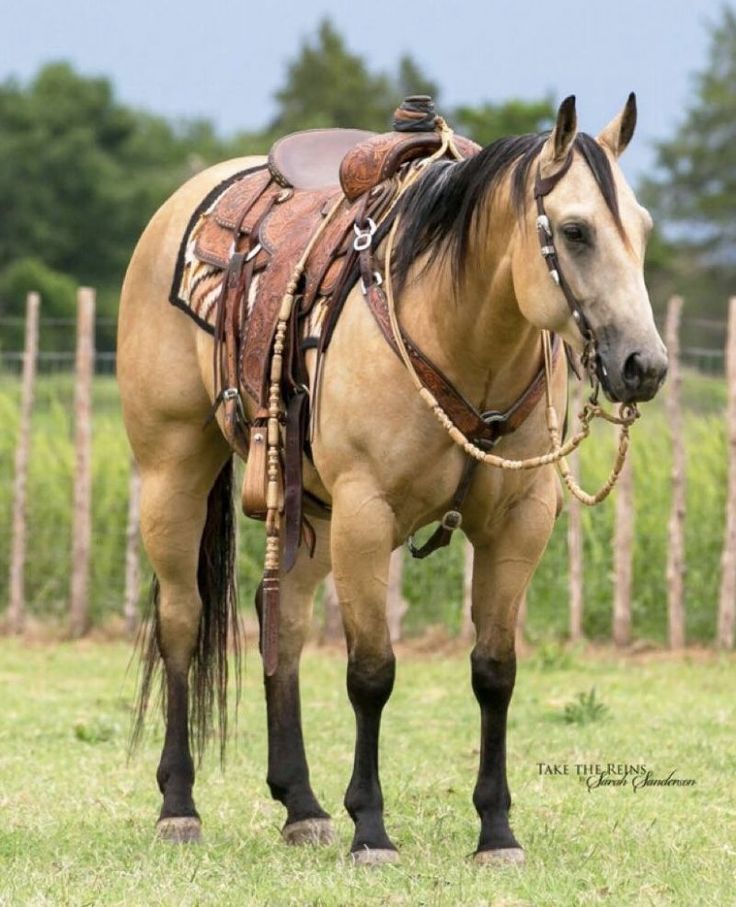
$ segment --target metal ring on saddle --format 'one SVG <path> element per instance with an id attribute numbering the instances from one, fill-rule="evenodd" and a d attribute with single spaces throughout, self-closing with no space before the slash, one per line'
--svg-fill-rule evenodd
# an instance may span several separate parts
<path id="1" fill-rule="evenodd" d="M 359 226 L 357 222 L 354 225 L 354 231 L 356 235 L 353 245 L 354 250 L 359 252 L 364 251 L 370 248 L 372 244 L 372 239 L 377 229 L 377 225 L 371 217 L 366 217 L 367 228 Z"/>

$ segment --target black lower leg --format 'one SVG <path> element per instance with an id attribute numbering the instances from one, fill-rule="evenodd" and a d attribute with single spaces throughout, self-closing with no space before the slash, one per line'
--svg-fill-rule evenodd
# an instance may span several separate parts
<path id="1" fill-rule="evenodd" d="M 503 660 L 496 659 L 475 650 L 471 657 L 473 689 L 481 709 L 481 751 L 478 777 L 473 797 L 473 801 L 481 821 L 481 829 L 477 851 L 520 847 L 509 826 L 509 812 L 511 801 L 506 774 L 506 729 L 508 708 L 514 686 L 516 670 L 516 660 L 513 654 Z"/>
<path id="2" fill-rule="evenodd" d="M 188 681 L 186 675 L 167 669 L 166 733 L 161 757 L 157 772 L 157 782 L 164 799 L 160 819 L 176 817 L 198 817 L 192 797 L 192 789 L 194 782 L 194 766 L 189 744 L 188 721 Z"/>
<path id="3" fill-rule="evenodd" d="M 299 680 L 297 672 L 287 673 L 280 668 L 274 676 L 265 678 L 268 724 L 268 772 L 267 781 L 273 797 L 283 803 L 287 810 L 286 824 L 313 818 L 330 818 L 318 802 L 311 788 L 302 732 L 300 709 Z"/>
<path id="4" fill-rule="evenodd" d="M 368 849 L 396 849 L 386 833 L 383 817 L 383 800 L 379 777 L 378 752 L 380 725 L 382 710 L 392 691 L 395 675 L 395 660 L 392 654 L 378 664 L 367 665 L 350 656 L 347 675 L 347 690 L 356 716 L 356 742 L 353 772 L 345 797 L 345 806 L 355 824 L 355 834 L 351 848 L 352 852 Z"/>
<path id="5" fill-rule="evenodd" d="M 287 809 L 286 825 L 312 818 L 330 818 L 328 814 L 322 809 L 311 788 L 303 737 L 301 720 L 298 666 L 291 672 L 282 664 L 274 676 L 264 678 L 267 712 L 268 740 L 268 770 L 267 781 L 273 798 L 281 802 Z M 255 594 L 255 604 L 260 626 L 262 620 L 262 583 Z"/>

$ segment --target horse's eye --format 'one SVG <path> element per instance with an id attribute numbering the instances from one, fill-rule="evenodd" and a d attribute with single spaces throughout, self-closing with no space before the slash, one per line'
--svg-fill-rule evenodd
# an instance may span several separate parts
<path id="1" fill-rule="evenodd" d="M 585 244 L 588 240 L 588 234 L 586 228 L 579 224 L 570 223 L 563 225 L 562 232 L 566 240 L 571 243 L 580 244 Z"/>

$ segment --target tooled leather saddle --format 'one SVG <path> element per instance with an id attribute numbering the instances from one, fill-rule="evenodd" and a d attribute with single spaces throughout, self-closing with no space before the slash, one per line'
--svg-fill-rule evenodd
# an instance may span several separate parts
<path id="1" fill-rule="evenodd" d="M 232 183 L 206 215 L 195 245 L 196 258 L 227 272 L 226 286 L 233 290 L 230 307 L 221 300 L 214 332 L 224 343 L 232 333 L 237 370 L 230 373 L 231 384 L 245 391 L 259 407 L 267 407 L 268 366 L 279 306 L 291 274 L 314 233 L 336 202 L 339 208 L 306 262 L 296 321 L 304 320 L 318 298 L 330 302 L 345 295 L 358 280 L 358 256 L 354 246 L 356 224 L 381 223 L 397 189 L 392 179 L 405 164 L 435 152 L 440 142 L 437 132 L 407 132 L 400 129 L 381 135 L 353 129 L 324 129 L 292 134 L 274 143 L 265 166 L 247 173 Z M 460 138 L 455 143 L 467 157 L 481 149 L 472 141 Z M 300 350 L 290 350 L 292 360 Z M 334 323 L 335 311 L 328 320 Z"/>

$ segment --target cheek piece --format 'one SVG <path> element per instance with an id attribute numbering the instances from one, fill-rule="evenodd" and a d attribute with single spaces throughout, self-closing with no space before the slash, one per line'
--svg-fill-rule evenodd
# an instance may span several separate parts
<path id="1" fill-rule="evenodd" d="M 536 227 L 541 252 L 552 280 L 561 290 L 584 341 L 584 350 L 582 356 L 582 363 L 591 380 L 596 396 L 599 379 L 599 371 L 601 367 L 596 355 L 597 341 L 595 334 L 578 300 L 562 272 L 549 219 L 545 210 L 544 199 L 557 185 L 568 172 L 573 162 L 573 152 L 570 151 L 561 169 L 545 179 L 541 174 L 541 167 L 538 167 L 534 187 L 534 195 L 537 211 Z"/>

